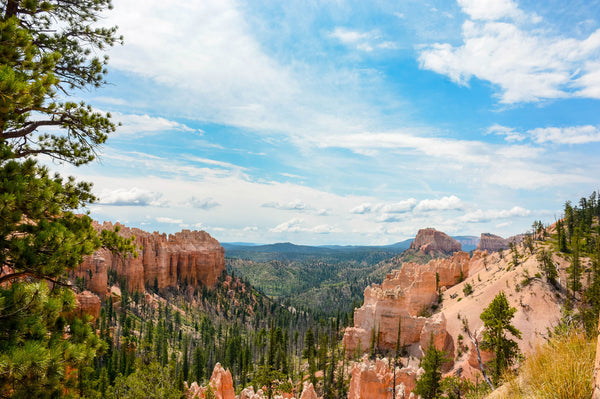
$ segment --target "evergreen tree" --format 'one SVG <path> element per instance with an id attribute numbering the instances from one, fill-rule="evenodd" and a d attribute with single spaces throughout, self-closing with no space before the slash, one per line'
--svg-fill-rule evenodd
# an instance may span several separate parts
<path id="1" fill-rule="evenodd" d="M 492 379 L 495 385 L 497 385 L 504 370 L 508 368 L 519 355 L 519 351 L 517 343 L 513 340 L 507 337 L 507 332 L 517 338 L 521 338 L 521 332 L 510 323 L 516 311 L 517 308 L 511 307 L 504 292 L 500 292 L 492 301 L 488 307 L 484 309 L 480 317 L 484 324 L 483 340 L 480 347 L 486 350 L 494 351 L 495 358 L 491 361 L 492 371 Z"/>
<path id="2" fill-rule="evenodd" d="M 442 393 L 441 388 L 442 372 L 440 371 L 445 360 L 445 353 L 442 351 L 437 349 L 433 343 L 433 335 L 432 335 L 423 358 L 421 362 L 421 366 L 424 370 L 424 374 L 417 380 L 415 388 L 413 392 L 424 399 L 435 399 L 440 398 Z"/>

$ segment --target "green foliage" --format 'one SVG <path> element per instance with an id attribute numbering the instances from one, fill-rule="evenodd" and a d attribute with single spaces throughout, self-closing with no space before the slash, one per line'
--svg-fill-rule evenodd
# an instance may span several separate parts
<path id="1" fill-rule="evenodd" d="M 541 264 L 541 268 L 546 279 L 550 284 L 556 287 L 557 283 L 558 272 L 556 267 L 553 262 L 551 252 L 545 250 L 541 250 L 541 251 L 537 253 L 537 259 Z"/>
<path id="2" fill-rule="evenodd" d="M 513 340 L 507 337 L 507 332 L 517 338 L 521 338 L 521 332 L 510 323 L 517 310 L 509 304 L 504 292 L 500 292 L 492 301 L 488 307 L 484 309 L 480 317 L 484 324 L 483 340 L 480 345 L 482 349 L 493 351 L 495 356 L 491 363 L 493 385 L 497 385 L 503 373 L 516 359 L 519 355 L 519 349 L 517 343 Z"/>
<path id="3" fill-rule="evenodd" d="M 469 283 L 465 283 L 465 285 L 463 289 L 463 294 L 464 292 L 465 297 L 471 295 L 474 291 L 472 285 Z"/>
<path id="4" fill-rule="evenodd" d="M 424 399 L 436 399 L 441 397 L 442 391 L 441 380 L 442 382 L 442 366 L 445 361 L 445 352 L 437 349 L 433 343 L 433 335 L 430 338 L 429 344 L 421 361 L 421 366 L 424 370 L 424 374 L 417 380 L 415 388 L 413 392 Z"/>
<path id="5" fill-rule="evenodd" d="M 148 398 L 161 399 L 179 399 L 183 393 L 176 388 L 171 379 L 172 371 L 168 368 L 161 366 L 158 363 L 154 362 L 149 365 L 141 367 L 131 374 L 126 377 L 119 375 L 115 380 L 113 387 L 108 388 L 106 395 L 106 399 L 144 399 Z"/>

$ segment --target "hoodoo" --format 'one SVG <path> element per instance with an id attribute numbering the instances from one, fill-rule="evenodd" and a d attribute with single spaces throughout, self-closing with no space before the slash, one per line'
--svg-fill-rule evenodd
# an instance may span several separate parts
<path id="1" fill-rule="evenodd" d="M 170 235 L 155 233 L 149 233 L 139 229 L 120 226 L 119 236 L 128 237 L 135 236 L 135 243 L 138 248 L 138 257 L 118 255 L 103 249 L 86 258 L 82 265 L 73 273 L 72 277 L 83 279 L 87 288 L 102 297 L 106 297 L 107 291 L 109 270 L 114 270 L 118 276 L 126 278 L 129 291 L 143 291 L 146 286 L 156 287 L 160 289 L 174 286 L 180 282 L 186 282 L 190 285 L 195 286 L 202 285 L 213 286 L 225 268 L 224 251 L 219 242 L 204 231 L 192 231 L 186 230 Z M 107 222 L 94 225 L 98 230 L 113 229 L 112 223 Z"/>

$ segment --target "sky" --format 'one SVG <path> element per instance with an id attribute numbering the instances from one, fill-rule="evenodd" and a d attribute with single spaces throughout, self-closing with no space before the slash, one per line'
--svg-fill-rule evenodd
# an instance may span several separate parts
<path id="1" fill-rule="evenodd" d="M 62 172 L 93 183 L 99 200 L 87 208 L 94 219 L 112 221 L 147 230 L 171 233 L 184 229 L 203 229 L 222 242 L 382 245 L 414 237 L 420 228 L 433 227 L 452 235 L 477 235 L 487 232 L 506 237 L 529 230 L 534 220 L 553 223 L 567 199 L 576 202 L 600 186 L 600 1 L 565 1 L 461 0 L 454 1 L 247 0 L 162 1 L 113 0 L 114 9 L 104 13 L 103 26 L 118 25 L 125 44 L 111 49 L 106 86 L 73 94 L 122 124 L 101 149 L 99 161 L 83 167 L 57 166 Z"/>

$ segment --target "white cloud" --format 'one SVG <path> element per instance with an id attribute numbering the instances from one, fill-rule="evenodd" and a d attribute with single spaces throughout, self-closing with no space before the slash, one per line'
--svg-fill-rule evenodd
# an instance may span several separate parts
<path id="1" fill-rule="evenodd" d="M 175 224 L 182 224 L 183 222 L 183 220 L 182 219 L 178 219 L 167 217 L 156 217 L 155 220 L 160 223 Z"/>
<path id="2" fill-rule="evenodd" d="M 369 203 L 363 203 L 351 209 L 350 212 L 356 214 L 365 214 L 369 213 L 374 212 L 377 206 L 375 206 Z"/>
<path id="3" fill-rule="evenodd" d="M 459 5 L 473 20 L 496 20 L 506 18 L 522 18 L 524 14 L 513 0 L 458 0 Z"/>
<path id="4" fill-rule="evenodd" d="M 497 135 L 504 136 L 506 141 L 512 142 L 525 140 L 526 136 L 518 132 L 513 128 L 508 127 L 496 124 L 489 127 L 486 131 L 487 134 L 492 134 Z"/>
<path id="5" fill-rule="evenodd" d="M 503 219 L 515 217 L 524 217 L 529 216 L 531 212 L 527 209 L 518 206 L 514 206 L 514 207 L 508 210 L 490 210 L 484 211 L 480 209 L 475 211 L 469 212 L 459 218 L 460 221 L 468 223 L 478 223 L 489 222 L 493 220 L 499 219 Z"/>
<path id="6" fill-rule="evenodd" d="M 122 123 L 122 126 L 117 127 L 116 135 L 141 135 L 145 133 L 159 133 L 177 130 L 178 131 L 193 131 L 195 130 L 183 124 L 160 117 L 152 117 L 147 115 L 124 114 L 117 112 L 113 112 L 111 113 L 113 121 Z"/>
<path id="7" fill-rule="evenodd" d="M 381 207 L 381 211 L 385 213 L 405 213 L 411 211 L 417 204 L 417 199 L 411 198 L 406 200 L 394 203 L 385 204 Z"/>
<path id="8" fill-rule="evenodd" d="M 153 192 L 135 187 L 129 189 L 125 189 L 103 190 L 99 196 L 100 199 L 99 203 L 104 205 L 125 206 L 166 206 L 166 201 L 161 200 L 162 194 L 157 192 Z"/>
<path id="9" fill-rule="evenodd" d="M 295 200 L 287 203 L 273 202 L 264 203 L 262 206 L 268 208 L 273 208 L 275 209 L 286 210 L 303 211 L 309 209 L 303 201 L 299 200 Z"/>
<path id="10" fill-rule="evenodd" d="M 294 218 L 290 220 L 280 224 L 270 230 L 270 231 L 275 233 L 294 232 L 298 232 L 303 230 L 301 229 L 300 225 L 303 221 L 303 219 L 299 218 Z"/>
<path id="11" fill-rule="evenodd" d="M 220 205 L 220 203 L 216 201 L 211 198 L 201 198 L 191 197 L 187 204 L 192 207 L 198 209 L 209 210 L 216 207 Z"/>
<path id="12" fill-rule="evenodd" d="M 528 131 L 537 143 L 548 143 L 546 142 L 561 144 L 584 144 L 594 142 L 600 142 L 600 129 L 596 126 L 586 125 L 584 126 L 566 127 L 562 128 L 556 127 L 538 128 Z"/>
<path id="13" fill-rule="evenodd" d="M 562 144 L 585 144 L 595 142 L 600 142 L 600 128 L 597 126 L 588 125 L 564 127 L 549 127 L 532 129 L 525 132 L 520 132 L 513 128 L 499 125 L 493 125 L 487 129 L 487 133 L 505 136 L 506 141 L 522 141 L 529 137 L 535 142 L 539 144 L 549 143 Z"/>
<path id="14" fill-rule="evenodd" d="M 461 200 L 455 195 L 443 197 L 440 199 L 426 199 L 421 201 L 415 206 L 414 211 L 417 212 L 442 211 L 445 210 L 457 210 L 462 209 L 463 205 Z"/>
<path id="15" fill-rule="evenodd" d="M 397 49 L 397 44 L 391 41 L 381 40 L 381 34 L 376 30 L 364 32 L 349 29 L 342 27 L 337 27 L 328 35 L 337 40 L 343 44 L 361 51 L 370 52 L 376 49 Z"/>
<path id="16" fill-rule="evenodd" d="M 509 104 L 575 96 L 600 98 L 600 64 L 596 61 L 600 51 L 600 29 L 583 40 L 550 36 L 541 29 L 534 30 L 522 27 L 517 22 L 501 22 L 497 20 L 506 17 L 517 18 L 521 13 L 513 1 L 500 1 L 496 0 L 484 2 L 469 0 L 464 0 L 459 3 L 473 19 L 465 22 L 462 29 L 463 45 L 455 47 L 447 43 L 437 43 L 422 49 L 419 59 L 421 67 L 447 76 L 460 85 L 466 85 L 473 78 L 489 81 L 500 88 L 500 102 Z M 528 19 L 538 23 L 540 18 L 534 15 Z"/>

